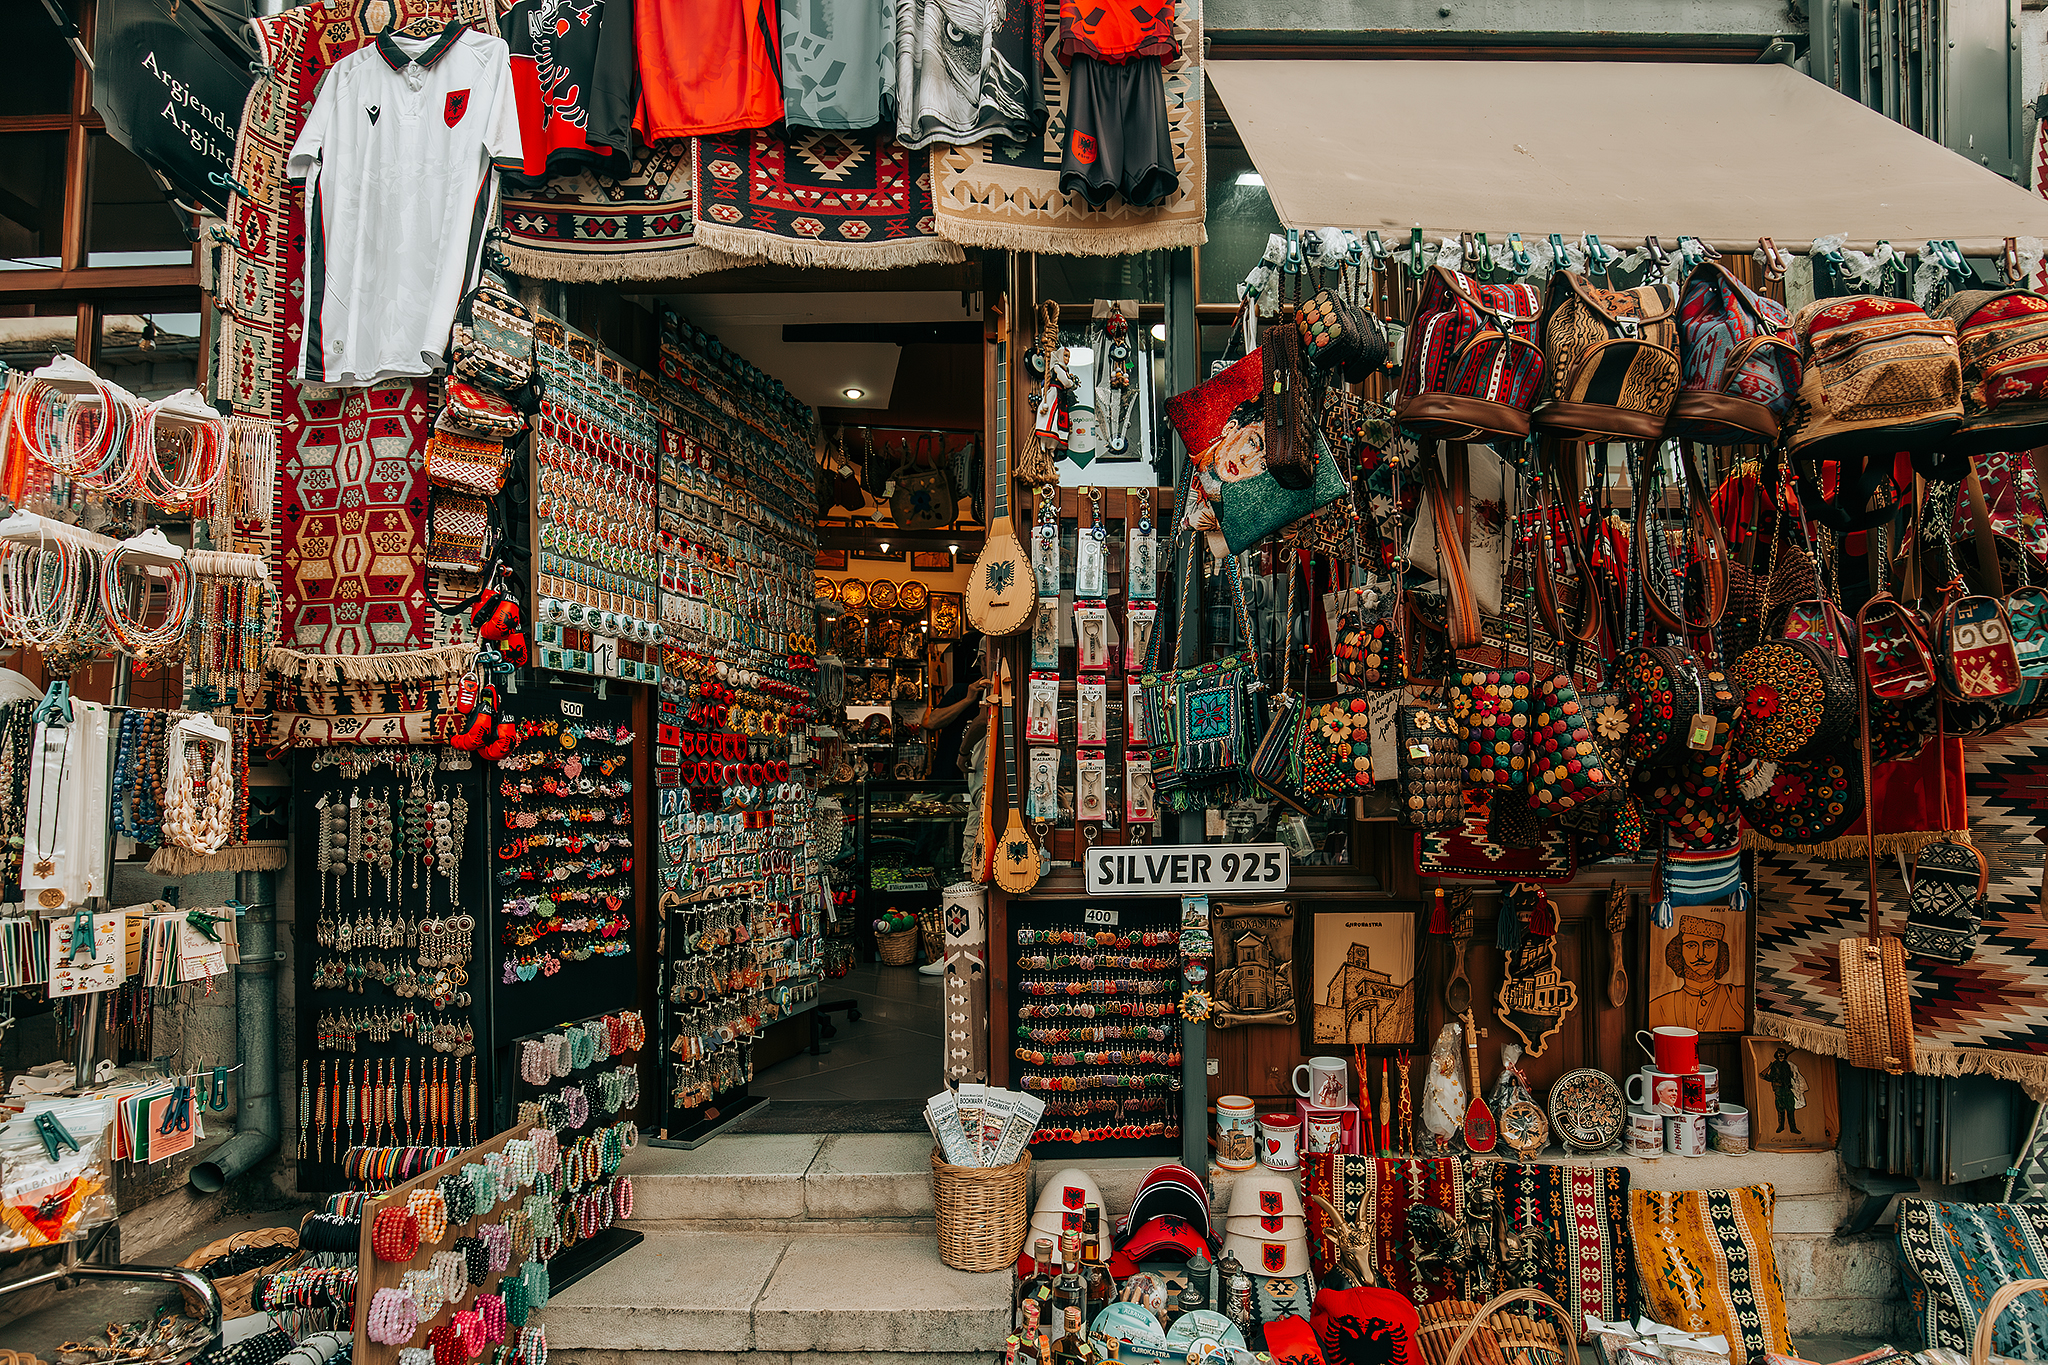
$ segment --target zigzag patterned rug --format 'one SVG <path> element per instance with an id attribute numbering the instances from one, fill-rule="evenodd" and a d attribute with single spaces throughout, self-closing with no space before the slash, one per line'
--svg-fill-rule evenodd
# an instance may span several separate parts
<path id="1" fill-rule="evenodd" d="M 2048 921 L 2042 901 L 2043 840 L 2048 837 L 2048 723 L 2036 723 L 1965 744 L 1973 840 L 1989 864 L 1989 887 L 1976 949 L 1968 963 L 1955 964 L 1909 959 L 1920 1075 L 1990 1074 L 2019 1080 L 2035 1100 L 2048 1101 Z M 1866 928 L 1865 873 L 1860 861 L 1825 862 L 1774 851 L 1757 851 L 1756 1011 L 1758 1031 L 1825 1055 L 1846 1055 L 1836 944 Z M 1878 894 L 1886 928 L 1903 926 L 1906 898 L 1897 865 L 1880 862 Z"/>

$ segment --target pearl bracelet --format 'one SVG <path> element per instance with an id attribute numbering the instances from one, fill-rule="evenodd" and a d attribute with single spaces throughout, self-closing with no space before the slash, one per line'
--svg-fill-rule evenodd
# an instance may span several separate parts
<path id="1" fill-rule="evenodd" d="M 417 1332 L 419 1319 L 417 1308 L 411 1296 L 402 1289 L 384 1288 L 376 1291 L 367 1316 L 367 1334 L 372 1341 L 385 1345 L 400 1346 L 409 1343 Z"/>

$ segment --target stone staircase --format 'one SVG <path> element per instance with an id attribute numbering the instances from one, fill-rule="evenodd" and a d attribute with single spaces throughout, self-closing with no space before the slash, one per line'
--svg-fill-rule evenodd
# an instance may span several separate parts
<path id="1" fill-rule="evenodd" d="M 939 1261 L 931 1197 L 928 1136 L 921 1134 L 751 1135 L 738 1132 L 690 1152 L 642 1146 L 625 1159 L 635 1187 L 635 1226 L 647 1237 L 641 1245 L 554 1297 L 543 1314 L 552 1357 L 562 1365 L 743 1365 L 836 1365 L 985 1365 L 1009 1331 L 1010 1275 L 954 1272 Z M 1793 1334 L 1880 1337 L 1895 1329 L 1899 1280 L 1889 1227 L 1853 1241 L 1832 1236 L 1853 1198 L 1831 1153 L 1625 1161 L 1640 1188 L 1697 1188 L 1771 1182 L 1778 1193 L 1775 1240 Z M 1153 1159 L 1086 1161 L 1110 1212 L 1122 1212 Z M 1230 1173 L 1215 1173 L 1218 1221 L 1230 1195 Z M 1068 1162 L 1034 1170 L 1034 1189 Z"/>

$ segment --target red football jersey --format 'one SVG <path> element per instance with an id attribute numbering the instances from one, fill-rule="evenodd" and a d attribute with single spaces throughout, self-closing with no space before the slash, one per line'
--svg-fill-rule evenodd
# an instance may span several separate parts
<path id="1" fill-rule="evenodd" d="M 641 89 L 635 125 L 647 142 L 737 130 L 765 128 L 783 119 L 784 107 L 779 62 L 780 49 L 774 0 L 639 0 L 635 14 Z"/>
<path id="2" fill-rule="evenodd" d="M 1173 35 L 1174 0 L 1061 0 L 1058 54 L 1064 63 L 1079 55 L 1115 65 L 1140 56 L 1178 57 L 1180 49 Z"/>

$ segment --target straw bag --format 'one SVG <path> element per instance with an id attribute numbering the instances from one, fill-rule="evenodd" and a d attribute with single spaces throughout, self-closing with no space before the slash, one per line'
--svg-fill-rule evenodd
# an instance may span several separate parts
<path id="1" fill-rule="evenodd" d="M 2025 1294 L 2048 1291 L 2048 1279 L 2020 1279 L 2003 1284 L 1991 1295 L 1978 1319 L 1973 1338 L 1969 1365 L 1989 1365 L 1996 1320 L 2009 1305 Z"/>
<path id="2" fill-rule="evenodd" d="M 1426 1365 L 1538 1365 L 1561 1365 L 1576 1360 L 1577 1325 L 1562 1305 L 1541 1290 L 1533 1287 L 1509 1290 L 1481 1305 L 1459 1299 L 1418 1305 L 1419 1328 L 1416 1336 Z M 1549 1310 L 1565 1330 L 1562 1336 L 1547 1322 L 1502 1311 L 1507 1305 L 1529 1301 Z"/>
<path id="3" fill-rule="evenodd" d="M 1875 866 L 1875 835 L 1865 837 L 1868 925 L 1865 936 L 1843 938 L 1837 946 L 1849 1064 L 1897 1075 L 1914 1070 L 1915 1048 L 1905 945 L 1898 937 L 1882 933 Z M 1869 691 L 1867 685 L 1857 687 L 1862 777 L 1866 812 L 1875 808 L 1872 795 Z"/>
<path id="4" fill-rule="evenodd" d="M 298 1229 L 291 1227 L 273 1227 L 245 1231 L 207 1243 L 178 1264 L 181 1268 L 200 1271 L 209 1263 L 237 1251 L 252 1247 L 287 1248 L 295 1254 L 299 1244 Z M 246 1317 L 256 1311 L 253 1305 L 254 1286 L 259 1277 L 274 1274 L 291 1258 L 287 1256 L 239 1273 L 210 1279 L 221 1301 L 223 1319 Z M 204 1310 L 193 1290 L 184 1291 L 186 1311 L 193 1316 L 204 1317 Z"/>

